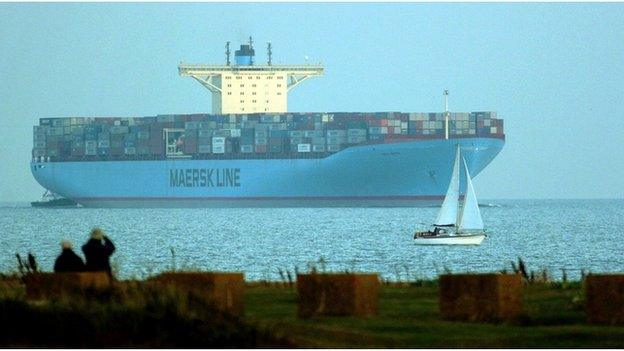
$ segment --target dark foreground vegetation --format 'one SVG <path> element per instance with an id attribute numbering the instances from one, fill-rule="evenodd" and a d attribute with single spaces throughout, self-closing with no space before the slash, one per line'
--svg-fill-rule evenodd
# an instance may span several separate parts
<path id="1" fill-rule="evenodd" d="M 41 301 L 27 301 L 21 280 L 4 277 L 0 282 L 0 347 L 162 347 L 183 348 L 206 347 L 361 347 L 433 348 L 478 347 L 482 348 L 553 347 L 577 348 L 582 347 L 624 348 L 624 326 L 594 326 L 586 323 L 583 285 L 578 282 L 554 283 L 527 282 L 524 287 L 524 314 L 519 318 L 499 324 L 453 322 L 441 320 L 438 305 L 438 286 L 436 280 L 405 284 L 384 284 L 380 290 L 379 315 L 365 318 L 347 317 L 317 317 L 302 319 L 297 317 L 297 294 L 294 284 L 264 283 L 248 283 L 245 292 L 245 317 L 240 318 L 219 311 L 198 295 L 181 292 L 136 281 L 119 283 L 107 291 L 88 291 L 79 296 Z"/>
<path id="2" fill-rule="evenodd" d="M 207 347 L 228 348 L 274 347 L 293 346 L 285 339 L 279 339 L 239 318 L 218 310 L 208 301 L 193 293 L 183 293 L 170 289 L 148 285 L 142 282 L 127 282 L 116 284 L 114 288 L 104 291 L 85 291 L 82 295 L 43 301 L 26 301 L 23 287 L 17 281 L 9 282 L 5 278 L 0 299 L 0 347 L 67 347 L 72 348 L 125 347 L 174 348 L 192 348 Z"/>

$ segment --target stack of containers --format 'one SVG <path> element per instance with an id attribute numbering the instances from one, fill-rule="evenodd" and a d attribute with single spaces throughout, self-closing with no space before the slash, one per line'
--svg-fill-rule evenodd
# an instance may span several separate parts
<path id="1" fill-rule="evenodd" d="M 167 115 L 139 118 L 70 118 L 40 119 L 40 125 L 33 128 L 33 156 L 40 157 L 78 158 L 110 155 L 131 158 L 136 156 L 153 155 L 164 157 L 165 150 L 163 128 L 184 128 L 184 153 L 188 155 L 201 154 L 226 154 L 234 152 L 249 153 L 279 153 L 338 152 L 347 144 L 354 145 L 370 141 L 382 141 L 387 137 L 395 138 L 400 135 L 420 136 L 434 138 L 444 135 L 445 113 L 389 113 L 361 114 L 351 113 L 320 113 L 230 115 Z M 449 121 L 450 134 L 455 135 L 503 135 L 503 121 L 496 118 L 496 112 L 474 112 L 470 113 L 451 113 Z"/>
<path id="2" fill-rule="evenodd" d="M 130 126 L 132 127 L 125 127 L 129 130 L 124 134 L 123 133 L 124 143 L 124 154 L 127 155 L 131 156 L 136 155 L 136 143 L 137 139 L 138 127 L 134 126 Z"/>
<path id="3" fill-rule="evenodd" d="M 502 120 L 496 119 L 496 112 L 472 112 L 471 115 L 472 120 L 476 121 L 476 135 L 483 136 L 491 134 L 502 134 Z"/>
<path id="4" fill-rule="evenodd" d="M 255 133 L 253 128 L 243 128 L 241 130 L 240 145 L 240 149 L 241 153 L 253 153 L 254 151 L 254 139 Z"/>
<path id="5" fill-rule="evenodd" d="M 107 124 L 100 125 L 100 131 L 98 134 L 97 143 L 97 154 L 101 156 L 108 156 L 110 153 L 110 128 Z"/>
<path id="6" fill-rule="evenodd" d="M 48 150 L 52 149 L 50 148 L 46 142 L 46 133 L 49 127 L 45 126 L 33 126 L 33 157 L 39 157 L 50 156 Z"/>
<path id="7" fill-rule="evenodd" d="M 85 155 L 89 156 L 93 156 L 97 155 L 98 139 L 98 134 L 101 129 L 99 125 L 89 124 L 90 125 L 85 125 L 84 129 L 85 149 Z"/>
<path id="8" fill-rule="evenodd" d="M 267 151 L 268 135 L 268 129 L 266 125 L 262 124 L 258 124 L 255 129 L 255 152 L 258 153 L 266 153 Z M 265 117 L 264 115 L 260 118 Z"/>
<path id="9" fill-rule="evenodd" d="M 312 152 L 321 152 L 321 153 L 326 151 L 326 141 L 325 132 L 322 130 L 314 130 L 314 132 L 312 135 L 311 140 L 311 144 Z"/>
<path id="10" fill-rule="evenodd" d="M 137 139 L 137 155 L 145 156 L 146 155 L 150 155 L 150 136 L 149 125 L 143 124 L 138 126 Z"/>
<path id="11" fill-rule="evenodd" d="M 83 128 L 74 126 L 74 128 L 70 127 L 72 144 L 71 153 L 71 157 L 81 157 L 85 155 L 84 132 Z"/>
<path id="12" fill-rule="evenodd" d="M 336 152 L 341 150 L 343 144 L 347 142 L 346 130 L 342 129 L 328 129 L 326 132 L 326 139 L 327 145 L 326 150 L 329 152 Z"/>
<path id="13" fill-rule="evenodd" d="M 165 152 L 165 146 L 163 136 L 163 128 L 166 123 L 155 122 L 155 123 L 150 124 L 149 131 L 149 143 L 150 155 L 159 156 L 163 156 Z"/>
<path id="14" fill-rule="evenodd" d="M 290 150 L 292 152 L 297 152 L 298 150 L 298 145 L 303 143 L 304 141 L 304 132 L 301 130 L 292 130 L 288 132 L 289 136 L 289 140 Z"/>
<path id="15" fill-rule="evenodd" d="M 212 153 L 215 154 L 224 154 L 226 150 L 225 141 L 226 137 L 220 136 L 215 136 L 213 137 L 212 138 Z"/>
<path id="16" fill-rule="evenodd" d="M 288 135 L 285 130 L 276 129 L 269 130 L 269 153 L 283 153 L 283 146 L 284 142 L 283 141 Z"/>
<path id="17" fill-rule="evenodd" d="M 196 129 L 185 129 L 183 140 L 183 153 L 187 155 L 192 155 L 198 153 L 198 133 Z M 191 123 L 196 123 L 195 121 Z"/>
<path id="18" fill-rule="evenodd" d="M 357 128 L 359 129 L 348 129 L 347 132 L 347 143 L 350 144 L 358 144 L 363 143 L 367 141 L 367 130 L 365 129 L 361 129 Z"/>
<path id="19" fill-rule="evenodd" d="M 202 122 L 200 125 L 201 129 L 197 130 L 197 152 L 201 154 L 207 154 L 212 153 L 213 147 L 213 130 L 207 129 L 209 125 Z"/>

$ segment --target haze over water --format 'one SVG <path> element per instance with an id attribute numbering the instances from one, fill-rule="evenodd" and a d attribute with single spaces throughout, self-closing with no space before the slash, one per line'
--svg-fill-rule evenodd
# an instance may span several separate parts
<path id="1" fill-rule="evenodd" d="M 557 278 L 564 267 L 569 277 L 578 278 L 582 269 L 598 272 L 624 271 L 622 232 L 615 229 L 624 227 L 624 200 L 483 200 L 482 204 L 492 203 L 492 207 L 480 207 L 489 235 L 480 247 L 426 247 L 413 245 L 412 234 L 415 229 L 426 227 L 418 223 L 432 223 L 439 208 L 319 208 L 229 209 L 36 209 L 24 204 L 0 204 L 0 226 L 3 230 L 0 251 L 0 271 L 16 270 L 15 253 L 33 251 L 44 270 L 51 270 L 62 238 L 69 238 L 81 256 L 80 246 L 86 241 L 90 227 L 99 226 L 116 242 L 117 250 L 112 259 L 121 278 L 142 277 L 168 269 L 174 265 L 170 248 L 175 250 L 175 266 L 180 269 L 244 271 L 248 280 L 280 280 L 278 269 L 305 271 L 323 256 L 328 271 L 345 271 L 378 272 L 386 279 L 399 280 L 434 277 L 447 268 L 453 272 L 510 270 L 510 261 L 522 257 L 530 270 L 548 269 Z"/>

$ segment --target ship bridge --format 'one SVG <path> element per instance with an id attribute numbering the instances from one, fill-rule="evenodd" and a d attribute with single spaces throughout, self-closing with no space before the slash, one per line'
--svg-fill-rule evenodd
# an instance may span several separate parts
<path id="1" fill-rule="evenodd" d="M 267 44 L 267 63 L 259 66 L 254 63 L 255 52 L 251 37 L 249 43 L 240 46 L 240 50 L 236 50 L 234 64 L 230 60 L 230 54 L 229 41 L 226 45 L 226 65 L 188 64 L 181 63 L 178 67 L 180 76 L 192 77 L 212 93 L 212 114 L 275 113 L 282 113 L 287 112 L 287 97 L 289 92 L 309 78 L 322 75 L 324 71 L 322 64 L 284 65 L 273 65 L 271 43 Z"/>

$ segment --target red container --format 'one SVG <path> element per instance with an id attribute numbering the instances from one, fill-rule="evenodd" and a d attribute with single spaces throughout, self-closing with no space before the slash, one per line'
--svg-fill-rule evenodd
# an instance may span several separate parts
<path id="1" fill-rule="evenodd" d="M 383 126 L 388 126 L 388 120 L 386 119 L 381 119 L 380 121 L 380 125 Z"/>
<path id="2" fill-rule="evenodd" d="M 255 152 L 258 153 L 266 153 L 267 151 L 267 145 L 255 145 Z"/>

